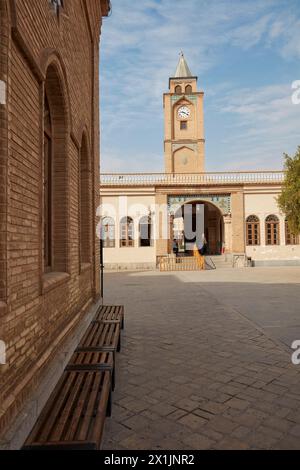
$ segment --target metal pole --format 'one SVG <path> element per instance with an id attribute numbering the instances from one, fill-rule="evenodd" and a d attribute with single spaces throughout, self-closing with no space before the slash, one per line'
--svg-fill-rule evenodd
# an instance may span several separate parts
<path id="1" fill-rule="evenodd" d="M 104 301 L 104 262 L 103 251 L 102 228 L 102 224 L 101 222 L 100 229 L 100 275 L 101 289 L 101 293 L 102 305 Z"/>

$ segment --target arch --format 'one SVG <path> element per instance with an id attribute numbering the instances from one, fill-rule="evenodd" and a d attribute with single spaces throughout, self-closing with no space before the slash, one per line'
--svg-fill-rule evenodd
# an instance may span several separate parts
<path id="1" fill-rule="evenodd" d="M 278 216 L 277 216 L 273 214 L 266 217 L 266 222 L 279 222 L 279 220 Z"/>
<path id="2" fill-rule="evenodd" d="M 173 105 L 173 108 L 175 108 L 186 105 L 191 106 L 194 108 L 194 103 L 185 96 L 184 97 L 180 97 Z"/>
<path id="3" fill-rule="evenodd" d="M 83 132 L 81 141 L 81 145 L 79 153 L 79 205 L 78 203 L 79 211 L 79 224 L 80 254 L 80 260 L 81 264 L 91 262 L 91 244 L 92 226 L 91 228 L 92 220 L 92 203 L 91 199 L 92 189 L 91 173 L 90 150 L 87 133 Z"/>
<path id="4" fill-rule="evenodd" d="M 56 50 L 52 48 L 47 48 L 42 50 L 39 61 L 41 71 L 43 75 L 45 82 L 49 68 L 50 67 L 55 67 L 56 73 L 58 77 L 60 82 L 61 92 L 63 97 L 67 120 L 69 133 L 73 130 L 70 95 L 68 80 L 68 76 L 65 64 L 63 59 L 60 53 Z"/>
<path id="5" fill-rule="evenodd" d="M 184 233 L 179 237 L 178 244 L 181 250 L 187 252 L 193 252 L 194 244 L 201 245 L 205 237 L 208 247 L 208 252 L 211 254 L 220 254 L 223 252 L 225 231 L 224 224 L 224 217 L 220 208 L 212 202 L 198 198 L 183 203 L 178 207 L 174 214 L 173 223 L 178 233 L 180 230 L 180 225 L 183 227 Z M 203 209 L 197 208 L 197 204 L 203 206 Z M 178 224 L 174 224 L 176 219 L 180 219 Z M 186 207 L 192 208 L 187 212 Z M 170 237 L 174 237 L 172 233 Z"/>
<path id="6" fill-rule="evenodd" d="M 182 94 L 182 89 L 181 85 L 177 85 L 175 88 L 175 94 L 180 95 Z"/>
<path id="7" fill-rule="evenodd" d="M 195 114 L 196 110 L 195 107 L 195 103 L 192 103 L 189 99 L 182 95 L 173 105 L 172 110 L 172 126 L 171 130 L 172 134 L 172 139 L 178 141 L 190 139 L 194 136 L 195 130 Z M 180 107 L 188 107 L 190 111 L 189 115 L 186 116 L 186 118 L 178 116 L 178 111 Z M 183 120 L 187 122 L 186 126 L 188 129 L 183 129 L 181 124 Z M 196 169 L 191 171 L 191 172 L 196 171 Z M 184 136 L 182 135 L 184 131 Z"/>
<path id="8" fill-rule="evenodd" d="M 75 138 L 78 143 L 78 149 L 80 149 L 82 145 L 83 137 L 87 140 L 86 141 L 89 151 L 91 152 L 92 147 L 91 142 L 90 131 L 88 126 L 85 121 L 83 119 L 78 127 L 78 131 L 76 131 L 76 138 L 73 134 L 73 139 Z M 92 168 L 92 156 L 90 152 L 89 165 L 89 169 L 91 172 Z"/>
<path id="9" fill-rule="evenodd" d="M 52 62 L 47 69 L 46 73 L 44 89 L 44 121 L 45 121 L 43 166 L 44 170 L 44 189 L 43 193 L 44 209 L 43 213 L 44 227 L 43 245 L 44 257 L 44 271 L 66 272 L 68 265 L 68 219 L 69 215 L 68 206 L 68 136 L 69 132 L 68 123 L 68 107 L 66 103 L 64 92 L 64 88 L 56 61 Z M 50 134 L 47 130 L 47 124 L 46 119 L 50 125 Z M 49 113 L 49 120 L 46 114 Z"/>
<path id="10" fill-rule="evenodd" d="M 185 94 L 190 95 L 191 95 L 193 91 L 192 92 L 192 87 L 191 85 L 187 85 L 185 88 Z"/>
<path id="11" fill-rule="evenodd" d="M 106 248 L 115 248 L 115 220 L 111 217 L 107 217 L 103 218 L 101 226 L 102 226 L 102 233 L 101 235 L 103 243 L 103 247 Z"/>
<path id="12" fill-rule="evenodd" d="M 178 173 L 193 173 L 197 171 L 197 156 L 194 150 L 187 146 L 181 146 L 173 152 L 173 172 Z"/>
<path id="13" fill-rule="evenodd" d="M 249 246 L 259 246 L 260 244 L 260 222 L 259 218 L 255 215 L 251 215 L 247 217 L 246 222 L 246 244 Z"/>
<path id="14" fill-rule="evenodd" d="M 276 215 L 272 214 L 268 216 L 267 216 L 265 220 L 265 227 L 266 241 L 266 245 L 272 246 L 273 245 L 279 245 L 280 243 L 280 223 L 279 219 Z"/>
<path id="15" fill-rule="evenodd" d="M 134 247 L 134 222 L 132 218 L 130 217 L 123 217 L 120 222 L 120 246 L 121 248 L 130 247 Z"/>
<path id="16" fill-rule="evenodd" d="M 139 243 L 140 247 L 151 247 L 152 245 L 152 220 L 151 216 L 144 216 L 140 219 L 139 224 Z"/>
<path id="17" fill-rule="evenodd" d="M 214 202 L 206 200 L 207 199 L 201 199 L 201 197 L 194 199 L 193 198 L 180 204 L 180 208 L 178 209 L 174 215 L 176 217 L 180 210 L 182 211 L 182 208 L 188 204 L 197 204 L 197 203 L 210 205 L 211 206 L 215 209 L 220 212 L 220 215 L 224 215 L 221 210 Z"/>

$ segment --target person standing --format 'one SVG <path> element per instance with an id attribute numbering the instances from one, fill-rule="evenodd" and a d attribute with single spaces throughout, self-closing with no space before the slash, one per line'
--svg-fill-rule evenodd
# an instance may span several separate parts
<path id="1" fill-rule="evenodd" d="M 205 257 L 203 256 L 201 252 L 203 248 L 201 249 L 198 248 L 196 243 L 195 243 L 193 251 L 193 254 L 196 259 L 198 265 L 201 270 L 205 270 Z"/>

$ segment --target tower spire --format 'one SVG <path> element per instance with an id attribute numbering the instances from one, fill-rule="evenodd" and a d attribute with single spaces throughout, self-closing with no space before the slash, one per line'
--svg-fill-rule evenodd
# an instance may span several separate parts
<path id="1" fill-rule="evenodd" d="M 192 74 L 185 59 L 183 51 L 181 51 L 179 60 L 175 74 L 174 78 L 181 78 L 192 77 Z"/>

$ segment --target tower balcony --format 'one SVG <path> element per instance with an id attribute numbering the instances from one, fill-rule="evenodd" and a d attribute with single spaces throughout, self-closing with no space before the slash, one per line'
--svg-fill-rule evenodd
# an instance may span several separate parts
<path id="1" fill-rule="evenodd" d="M 111 173 L 103 173 L 100 177 L 100 186 L 104 188 L 107 187 L 132 187 L 136 186 L 140 187 L 155 186 L 165 187 L 172 186 L 181 186 L 185 187 L 199 185 L 207 186 L 260 185 L 280 185 L 284 182 L 285 176 L 285 171 L 261 171 L 239 172 L 225 172 L 187 173 L 125 173 L 121 174 Z"/>

